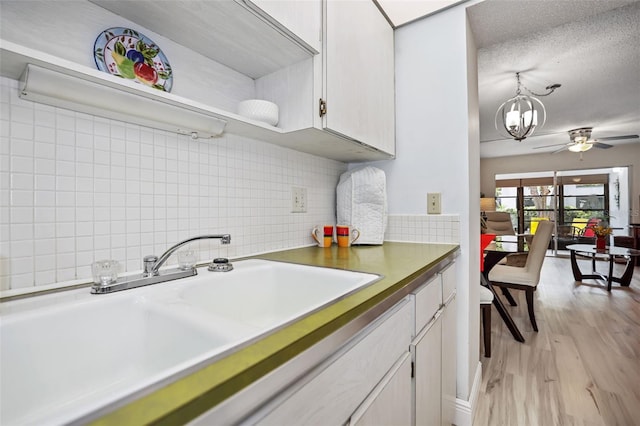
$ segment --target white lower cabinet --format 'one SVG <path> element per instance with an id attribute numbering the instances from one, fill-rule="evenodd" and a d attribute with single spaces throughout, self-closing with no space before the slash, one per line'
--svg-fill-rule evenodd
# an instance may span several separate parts
<path id="1" fill-rule="evenodd" d="M 456 402 L 456 376 L 457 372 L 456 361 L 457 354 L 456 333 L 456 294 L 454 292 L 445 305 L 443 309 L 441 317 L 442 327 L 442 349 L 441 353 L 442 365 L 442 377 L 441 381 L 442 393 L 442 425 L 450 425 L 454 422 Z"/>
<path id="2" fill-rule="evenodd" d="M 344 347 L 289 388 L 286 397 L 270 404 L 260 411 L 266 414 L 258 419 L 254 417 L 248 420 L 249 424 L 272 425 L 299 424 L 337 425 L 345 424 L 386 377 L 400 359 L 407 355 L 411 337 L 410 333 L 413 317 L 413 307 L 407 297 L 354 338 Z M 390 396 L 380 388 L 380 393 L 386 396 L 375 403 L 375 410 L 389 410 L 393 408 L 386 403 L 397 397 L 411 401 L 410 370 L 406 373 L 409 380 L 404 380 L 391 378 L 389 382 L 401 389 L 404 384 L 403 396 Z M 405 418 L 410 418 L 410 402 L 406 407 Z"/>
<path id="3" fill-rule="evenodd" d="M 415 425 L 426 426 L 451 425 L 454 421 L 456 394 L 456 283 L 455 264 L 454 262 L 413 292 L 415 304 L 415 325 L 416 335 L 411 344 L 411 350 L 414 364 L 413 401 L 415 409 Z"/>
<path id="4" fill-rule="evenodd" d="M 407 351 L 400 359 L 350 418 L 349 425 L 365 426 L 374 425 L 410 425 L 412 420 L 411 380 L 411 368 L 412 360 L 410 355 Z"/>
<path id="5" fill-rule="evenodd" d="M 415 370 L 414 402 L 415 406 L 415 425 L 436 426 L 441 424 L 441 347 L 442 333 L 440 313 L 433 319 L 414 340 L 411 346 L 411 350 L 414 356 Z"/>

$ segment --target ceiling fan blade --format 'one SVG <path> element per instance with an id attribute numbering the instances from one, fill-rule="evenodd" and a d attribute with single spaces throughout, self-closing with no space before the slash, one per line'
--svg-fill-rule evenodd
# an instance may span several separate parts
<path id="1" fill-rule="evenodd" d="M 536 147 L 532 147 L 532 149 L 540 149 L 552 147 L 561 146 L 565 146 L 565 147 L 572 144 L 552 144 L 554 145 L 549 145 Z"/>
<path id="2" fill-rule="evenodd" d="M 564 147 L 559 149 L 552 152 L 550 153 L 552 154 L 556 154 L 565 150 L 568 149 L 568 146 L 564 146 Z"/>
<path id="3" fill-rule="evenodd" d="M 640 137 L 639 135 L 620 135 L 622 136 L 602 137 L 596 139 L 597 141 L 612 140 L 634 139 Z"/>
<path id="4" fill-rule="evenodd" d="M 595 141 L 594 140 L 591 144 L 595 147 L 597 148 L 604 149 L 608 149 L 612 147 L 612 145 L 602 143 Z"/>

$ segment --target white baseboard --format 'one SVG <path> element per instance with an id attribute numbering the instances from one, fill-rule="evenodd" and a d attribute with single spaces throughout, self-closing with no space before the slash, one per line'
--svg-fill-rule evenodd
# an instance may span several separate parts
<path id="1" fill-rule="evenodd" d="M 454 424 L 457 426 L 472 426 L 473 422 L 473 418 L 475 413 L 476 403 L 482 381 L 482 364 L 478 361 L 478 366 L 474 375 L 474 379 L 468 401 L 456 398 L 455 416 L 455 420 Z"/>

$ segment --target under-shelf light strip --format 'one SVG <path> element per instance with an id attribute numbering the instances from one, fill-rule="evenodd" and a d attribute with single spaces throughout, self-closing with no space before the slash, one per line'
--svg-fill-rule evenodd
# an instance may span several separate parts
<path id="1" fill-rule="evenodd" d="M 208 138 L 220 136 L 223 132 L 227 122 L 218 118 L 125 91 L 34 65 L 28 64 L 21 78 L 20 98 L 95 115 L 191 136 L 193 138 Z"/>

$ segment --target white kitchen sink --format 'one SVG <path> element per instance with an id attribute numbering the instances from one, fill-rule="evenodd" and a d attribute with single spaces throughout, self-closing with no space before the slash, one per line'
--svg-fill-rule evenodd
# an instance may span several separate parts
<path id="1" fill-rule="evenodd" d="M 0 424 L 61 424 L 76 420 L 119 401 L 131 399 L 141 392 L 161 386 L 168 380 L 220 357 L 256 338 L 319 309 L 376 280 L 377 275 L 259 260 L 236 261 L 234 271 L 213 273 L 201 268 L 198 276 L 105 295 L 90 295 L 88 289 L 74 300 L 65 300 L 35 309 L 5 309 L 0 324 Z"/>
<path id="2" fill-rule="evenodd" d="M 240 323 L 266 330 L 282 325 L 314 311 L 376 280 L 378 276 L 372 274 L 279 262 L 259 260 L 250 260 L 238 263 L 232 273 L 215 273 L 213 277 L 203 276 L 207 281 L 207 285 L 202 285 L 195 280 L 181 287 L 180 296 L 190 305 L 196 306 L 204 310 Z M 242 303 L 229 303 L 240 299 Z"/>
<path id="3" fill-rule="evenodd" d="M 180 317 L 141 297 L 113 297 L 94 296 L 93 300 L 39 309 L 23 315 L 18 314 L 2 319 L 0 332 L 1 410 L 0 424 L 51 424 L 62 423 L 131 393 L 185 368 L 185 361 L 194 361 L 213 348 L 224 347 L 237 339 L 233 329 L 204 327 L 190 319 Z"/>

